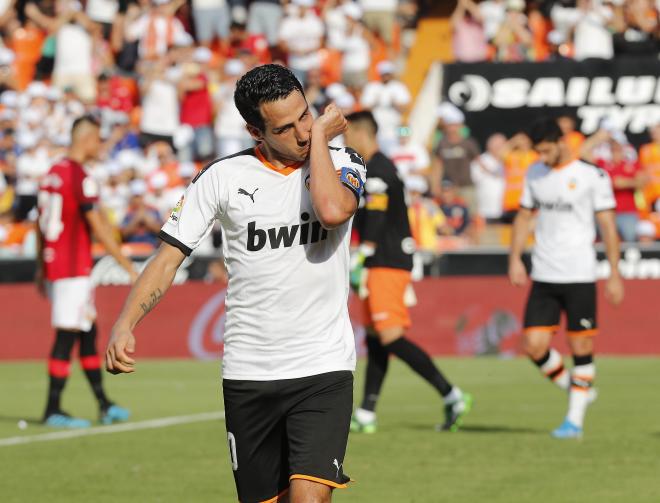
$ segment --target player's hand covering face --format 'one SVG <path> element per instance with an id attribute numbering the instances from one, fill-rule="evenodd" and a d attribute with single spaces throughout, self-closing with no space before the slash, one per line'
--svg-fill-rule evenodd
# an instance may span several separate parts
<path id="1" fill-rule="evenodd" d="M 308 105 L 303 95 L 297 89 L 285 98 L 277 101 L 260 104 L 260 111 L 265 125 L 261 140 L 283 160 L 290 160 L 296 162 L 304 161 L 308 158 L 310 149 L 311 130 L 313 121 Z"/>
<path id="2" fill-rule="evenodd" d="M 347 128 L 347 121 L 342 113 L 334 103 L 332 103 L 326 107 L 324 113 L 314 121 L 314 130 L 317 132 L 322 131 L 328 141 L 329 141 L 345 132 Z"/>

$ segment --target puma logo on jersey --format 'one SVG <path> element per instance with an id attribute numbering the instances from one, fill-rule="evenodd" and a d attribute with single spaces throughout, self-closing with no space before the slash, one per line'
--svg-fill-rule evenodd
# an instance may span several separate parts
<path id="1" fill-rule="evenodd" d="M 243 188 L 239 188 L 238 190 L 238 194 L 240 195 L 244 195 L 249 196 L 253 203 L 254 203 L 254 195 L 258 189 L 257 187 L 252 193 L 250 193 Z"/>
<path id="2" fill-rule="evenodd" d="M 294 246 L 294 244 L 303 245 L 314 243 L 327 239 L 328 233 L 327 229 L 323 229 L 319 221 L 315 221 L 309 222 L 310 216 L 308 212 L 303 212 L 300 216 L 302 223 L 289 226 L 283 226 L 278 228 L 258 229 L 255 221 L 249 222 L 248 224 L 247 247 L 248 251 L 259 251 L 269 244 L 271 249 L 286 248 Z"/>
<path id="3" fill-rule="evenodd" d="M 337 480 L 339 477 L 339 472 L 343 464 L 340 464 L 336 458 L 335 458 L 333 462 L 333 466 L 336 467 L 337 472 L 336 475 Z"/>
<path id="4" fill-rule="evenodd" d="M 587 330 L 592 328 L 593 327 L 593 323 L 591 319 L 582 318 L 579 322 L 582 327 Z"/>

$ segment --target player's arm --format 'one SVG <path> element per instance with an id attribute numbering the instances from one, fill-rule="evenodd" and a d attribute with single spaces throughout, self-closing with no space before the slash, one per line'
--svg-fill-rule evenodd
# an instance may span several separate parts
<path id="1" fill-rule="evenodd" d="M 624 289 L 623 280 L 618 267 L 620 256 L 620 244 L 617 230 L 614 210 L 606 210 L 595 213 L 605 247 L 607 259 L 610 265 L 611 272 L 606 284 L 605 295 L 610 303 L 617 305 L 622 302 L 624 295 Z"/>
<path id="2" fill-rule="evenodd" d="M 154 257 L 145 268 L 132 288 L 118 319 L 113 328 L 106 352 L 106 369 L 113 374 L 134 372 L 135 361 L 130 355 L 135 351 L 135 341 L 132 331 L 142 318 L 148 314 L 157 304 L 172 284 L 177 270 L 185 258 L 185 254 L 178 248 L 167 243 L 163 243 Z"/>
<path id="3" fill-rule="evenodd" d="M 522 260 L 522 256 L 529 233 L 531 229 L 531 224 L 533 216 L 533 212 L 530 208 L 521 207 L 514 220 L 512 232 L 508 271 L 509 279 L 514 286 L 524 286 L 527 281 L 527 272 L 524 264 Z"/>
<path id="4" fill-rule="evenodd" d="M 132 262 L 122 253 L 119 245 L 114 239 L 113 234 L 107 221 L 100 211 L 95 208 L 90 208 L 85 213 L 85 217 L 89 224 L 95 237 L 99 240 L 104 247 L 107 253 L 113 257 L 128 273 L 132 283 L 137 277 L 137 273 L 134 268 Z"/>
<path id="5" fill-rule="evenodd" d="M 357 209 L 358 202 L 354 192 L 343 184 L 337 176 L 336 169 L 333 163 L 328 146 L 328 142 L 343 132 L 347 126 L 347 122 L 342 114 L 334 104 L 330 104 L 322 115 L 314 121 L 311 134 L 310 167 L 310 195 L 316 214 L 324 228 L 329 229 L 335 228 L 349 220 Z"/>
<path id="6" fill-rule="evenodd" d="M 36 240 L 36 244 L 37 248 L 36 255 L 35 283 L 40 294 L 44 296 L 46 295 L 44 272 L 44 261 L 43 257 L 44 243 L 44 237 L 39 224 L 39 220 L 38 219 L 35 226 Z"/>

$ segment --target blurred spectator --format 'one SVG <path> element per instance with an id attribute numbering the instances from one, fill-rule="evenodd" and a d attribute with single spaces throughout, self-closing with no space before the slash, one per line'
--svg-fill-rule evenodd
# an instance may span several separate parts
<path id="1" fill-rule="evenodd" d="M 246 149 L 252 146 L 254 142 L 246 127 L 245 122 L 235 105 L 233 95 L 237 81 L 246 71 L 244 64 L 239 60 L 228 60 L 224 67 L 225 80 L 221 83 L 213 98 L 215 107 L 215 124 L 216 152 L 219 157 L 225 157 Z"/>
<path id="2" fill-rule="evenodd" d="M 308 71 L 320 68 L 321 59 L 319 51 L 321 47 L 325 29 L 323 23 L 313 8 L 316 0 L 292 0 L 292 4 L 295 8 L 283 20 L 279 29 L 279 41 L 283 51 L 288 54 L 288 66 L 301 83 L 305 85 Z"/>
<path id="3" fill-rule="evenodd" d="M 283 10 L 279 0 L 253 0 L 250 4 L 248 18 L 247 29 L 249 33 L 254 35 L 259 34 L 263 34 L 271 47 L 277 45 L 278 41 L 281 21 L 283 14 Z"/>
<path id="4" fill-rule="evenodd" d="M 130 190 L 124 179 L 122 167 L 118 162 L 109 161 L 105 166 L 107 177 L 104 183 L 100 187 L 100 199 L 102 206 L 105 210 L 109 221 L 114 226 L 118 226 L 123 222 L 128 203 L 130 196 Z"/>
<path id="5" fill-rule="evenodd" d="M 656 226 L 653 221 L 647 220 L 640 220 L 637 224 L 636 229 L 636 233 L 639 244 L 644 244 L 655 243 L 657 236 L 657 230 Z"/>
<path id="6" fill-rule="evenodd" d="M 409 179 L 406 189 L 409 198 L 408 211 L 411 233 L 418 250 L 433 253 L 438 252 L 438 237 L 446 223 L 446 219 L 435 200 L 423 196 L 429 188 L 424 179 Z"/>
<path id="7" fill-rule="evenodd" d="M 607 172 L 612 181 L 616 203 L 616 225 L 622 240 L 628 242 L 636 241 L 636 230 L 639 217 L 635 200 L 635 191 L 643 188 L 647 181 L 647 177 L 640 167 L 638 161 L 625 155 L 628 144 L 625 134 L 619 131 L 610 131 L 602 129 L 584 141 L 582 149 L 582 158 L 595 164 Z M 605 143 L 609 149 L 609 157 L 600 157 L 596 154 L 598 147 Z"/>
<path id="8" fill-rule="evenodd" d="M 650 0 L 628 0 L 623 6 L 618 8 L 615 13 L 616 20 L 614 24 L 616 30 L 613 41 L 616 54 L 648 54 L 657 55 L 659 49 L 658 28 L 658 5 L 654 6 Z"/>
<path id="9" fill-rule="evenodd" d="M 13 51 L 5 47 L 0 47 L 0 94 L 10 90 L 16 91 L 19 86 L 17 76 L 12 66 L 15 60 L 15 55 Z"/>
<path id="10" fill-rule="evenodd" d="M 450 180 L 444 180 L 441 185 L 440 200 L 440 208 L 446 219 L 445 225 L 442 228 L 442 234 L 449 236 L 459 236 L 465 233 L 470 222 L 468 209 L 464 202 L 458 195 L 455 185 Z"/>
<path id="11" fill-rule="evenodd" d="M 463 200 L 467 202 L 468 206 L 472 209 L 476 207 L 473 183 L 471 177 L 470 164 L 481 152 L 475 140 L 470 137 L 464 137 L 462 132 L 465 118 L 462 112 L 456 107 L 449 103 L 443 103 L 438 107 L 437 114 L 440 122 L 443 135 L 434 152 L 431 180 L 431 188 L 435 197 L 441 197 L 441 181 L 448 180 L 458 189 Z"/>
<path id="12" fill-rule="evenodd" d="M 428 183 L 427 179 L 430 174 L 430 158 L 427 150 L 425 146 L 411 140 L 411 128 L 403 126 L 399 128 L 398 133 L 399 143 L 393 147 L 389 154 L 390 158 L 396 166 L 399 176 L 402 180 L 407 190 L 410 186 L 414 186 L 417 190 L 421 189 L 422 194 L 428 193 Z"/>
<path id="13" fill-rule="evenodd" d="M 155 61 L 145 61 L 141 63 L 142 81 L 141 85 L 142 105 L 140 128 L 141 141 L 144 146 L 156 141 L 165 141 L 173 146 L 174 135 L 179 127 L 179 102 L 176 84 L 180 77 L 180 70 L 174 66 L 168 66 L 166 58 Z"/>
<path id="14" fill-rule="evenodd" d="M 563 34 L 557 30 L 552 30 L 547 34 L 548 49 L 548 53 L 545 61 L 561 61 L 570 59 L 570 49 Z"/>
<path id="15" fill-rule="evenodd" d="M 488 42 L 491 42 L 497 34 L 506 16 L 506 0 L 485 0 L 479 3 L 479 11 L 483 23 L 484 33 Z"/>
<path id="16" fill-rule="evenodd" d="M 644 190 L 645 199 L 648 206 L 652 208 L 660 199 L 660 122 L 648 130 L 652 141 L 651 142 L 641 146 L 639 158 L 641 167 L 644 171 L 648 178 L 648 182 Z"/>
<path id="17" fill-rule="evenodd" d="M 354 13 L 357 13 L 357 19 L 361 19 L 362 15 L 362 10 L 359 5 L 350 0 L 328 0 L 324 5 L 322 15 L 326 28 L 327 37 L 326 40 L 326 46 L 332 49 L 340 49 L 343 41 L 348 32 L 348 26 L 347 17 L 351 9 L 355 8 Z"/>
<path id="18" fill-rule="evenodd" d="M 83 13 L 81 4 L 76 0 L 60 0 L 56 5 L 56 17 L 51 17 L 45 14 L 33 3 L 28 3 L 24 9 L 27 16 L 54 37 L 55 53 L 54 51 L 53 84 L 60 89 L 71 88 L 82 102 L 91 103 L 96 97 L 96 83 L 92 63 L 94 37 L 100 29 Z"/>
<path id="19" fill-rule="evenodd" d="M 147 184 L 142 180 L 133 180 L 130 185 L 130 200 L 128 210 L 121 225 L 121 234 L 124 241 L 130 243 L 144 243 L 149 244 L 155 247 L 159 244 L 158 234 L 163 223 L 159 213 L 155 208 L 148 206 L 145 200 L 145 196 L 147 192 Z"/>
<path id="20" fill-rule="evenodd" d="M 527 0 L 527 7 L 528 25 L 532 38 L 532 52 L 531 56 L 533 61 L 543 61 L 547 59 L 549 54 L 549 50 L 548 35 L 551 30 L 551 26 L 549 20 L 541 13 L 540 9 L 542 0 Z"/>
<path id="21" fill-rule="evenodd" d="M 488 138 L 485 152 L 472 161 L 470 166 L 472 179 L 475 185 L 477 208 L 477 214 L 488 223 L 498 223 L 502 215 L 505 184 L 504 169 L 501 158 L 506 142 L 506 136 L 496 133 Z"/>
<path id="22" fill-rule="evenodd" d="M 573 158 L 578 159 L 581 153 L 581 148 L 585 138 L 581 132 L 576 130 L 576 121 L 574 117 L 570 115 L 563 115 L 557 118 L 557 122 L 563 134 L 563 139 L 566 143 L 571 153 Z"/>
<path id="23" fill-rule="evenodd" d="M 86 0 L 85 12 L 89 19 L 98 25 L 105 39 L 109 39 L 111 35 L 112 25 L 116 15 L 119 13 L 119 0 Z"/>
<path id="24" fill-rule="evenodd" d="M 505 188 L 503 206 L 503 221 L 507 223 L 511 223 L 520 207 L 520 201 L 522 194 L 525 176 L 530 165 L 534 163 L 538 158 L 537 153 L 533 150 L 531 140 L 523 131 L 513 136 L 505 145 L 502 152 L 502 159 L 504 168 L 505 180 Z"/>
<path id="25" fill-rule="evenodd" d="M 398 1 L 396 0 L 359 0 L 358 2 L 362 9 L 363 13 L 363 21 L 366 27 L 372 32 L 380 37 L 388 47 L 392 47 L 395 23 L 395 19 Z"/>
<path id="26" fill-rule="evenodd" d="M 197 41 L 203 46 L 210 48 L 213 41 L 216 37 L 220 40 L 227 38 L 231 19 L 230 8 L 228 4 L 228 0 L 192 0 L 192 13 L 194 21 Z"/>
<path id="27" fill-rule="evenodd" d="M 341 73 L 343 84 L 354 91 L 360 90 L 367 84 L 368 78 L 368 72 L 371 61 L 371 34 L 360 22 L 362 15 L 360 8 L 356 3 L 351 2 L 347 2 L 342 5 L 342 12 L 345 16 L 346 24 L 346 31 L 343 37 L 337 41 L 337 48 L 342 52 Z"/>
<path id="28" fill-rule="evenodd" d="M 257 64 L 262 64 L 269 63 L 271 59 L 270 54 L 268 40 L 261 34 L 252 34 L 248 33 L 245 24 L 234 21 L 230 26 L 229 36 L 224 47 L 224 54 L 228 59 L 245 58 L 247 61 L 247 66 L 251 67 Z"/>
<path id="29" fill-rule="evenodd" d="M 130 122 L 130 118 L 125 114 L 121 112 L 114 112 L 109 119 L 110 123 L 109 134 L 105 143 L 105 147 L 108 152 L 110 157 L 113 158 L 122 150 L 132 150 L 140 148 L 139 137 L 132 128 Z"/>
<path id="30" fill-rule="evenodd" d="M 127 26 L 127 33 L 131 40 L 138 40 L 138 53 L 141 59 L 149 61 L 164 57 L 172 47 L 181 47 L 190 46 L 193 42 L 193 38 L 186 32 L 182 22 L 173 15 L 186 0 L 176 0 L 172 2 L 168 0 L 151 0 L 151 6 L 134 21 Z"/>
<path id="31" fill-rule="evenodd" d="M 181 196 L 181 191 L 179 187 L 168 189 L 169 180 L 167 174 L 161 171 L 159 171 L 149 178 L 149 187 L 150 191 L 145 197 L 146 203 L 157 210 L 160 216 L 160 221 L 165 222 Z"/>
<path id="32" fill-rule="evenodd" d="M 26 130 L 22 132 L 17 140 L 24 151 L 18 157 L 16 163 L 16 207 L 15 212 L 17 220 L 21 221 L 27 218 L 36 207 L 37 203 L 37 195 L 41 178 L 49 171 L 51 164 L 47 149 L 41 144 L 37 135 Z"/>
<path id="33" fill-rule="evenodd" d="M 192 141 L 179 151 L 179 158 L 184 161 L 199 161 L 206 162 L 212 158 L 215 150 L 213 130 L 212 126 L 213 120 L 213 106 L 209 90 L 209 81 L 206 71 L 206 66 L 213 54 L 207 47 L 200 47 L 194 50 L 192 57 L 193 61 L 182 64 L 182 75 L 177 84 L 178 94 L 180 102 L 180 121 L 182 125 L 191 126 L 193 133 Z"/>
<path id="34" fill-rule="evenodd" d="M 525 0 L 506 0 L 506 15 L 493 41 L 495 47 L 497 60 L 503 62 L 519 62 L 531 59 L 532 45 L 533 39 L 527 23 L 527 18 L 523 12 L 525 8 Z"/>
<path id="35" fill-rule="evenodd" d="M 566 39 L 573 31 L 574 57 L 577 61 L 592 58 L 610 59 L 614 56 L 612 35 L 614 14 L 610 5 L 592 0 L 577 0 L 576 6 L 565 6 L 558 3 L 554 5 L 551 11 L 551 17 L 556 30 L 560 31 Z"/>
<path id="36" fill-rule="evenodd" d="M 453 38 L 452 40 L 454 56 L 457 62 L 478 62 L 487 60 L 489 51 L 484 27 L 483 18 L 480 10 L 473 0 L 458 0 L 456 8 L 452 14 L 451 20 L 453 31 Z"/>
<path id="37" fill-rule="evenodd" d="M 378 125 L 378 139 L 381 151 L 388 154 L 390 150 L 397 142 L 397 129 L 401 124 L 402 116 L 408 109 L 411 99 L 410 94 L 405 84 L 395 79 L 395 65 L 389 61 L 382 61 L 376 66 L 381 80 L 369 82 L 365 87 L 361 99 L 361 106 L 372 111 Z"/>

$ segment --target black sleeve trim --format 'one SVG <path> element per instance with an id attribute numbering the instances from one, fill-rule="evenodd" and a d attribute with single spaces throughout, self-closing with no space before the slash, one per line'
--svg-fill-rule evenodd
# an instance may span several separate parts
<path id="1" fill-rule="evenodd" d="M 604 208 L 596 210 L 595 209 L 595 213 L 598 213 L 606 211 L 612 211 L 616 210 L 616 206 L 611 207 L 605 208 Z"/>
<path id="2" fill-rule="evenodd" d="M 95 207 L 94 203 L 90 203 L 84 203 L 79 206 L 80 210 L 83 214 L 94 209 L 95 209 Z"/>
<path id="3" fill-rule="evenodd" d="M 190 256 L 193 250 L 162 230 L 161 229 L 158 236 L 161 240 L 168 244 L 177 248 L 181 251 L 187 256 Z"/>
<path id="4" fill-rule="evenodd" d="M 531 207 L 524 205 L 521 204 L 520 207 L 522 209 L 533 210 L 537 208 L 534 206 Z"/>

